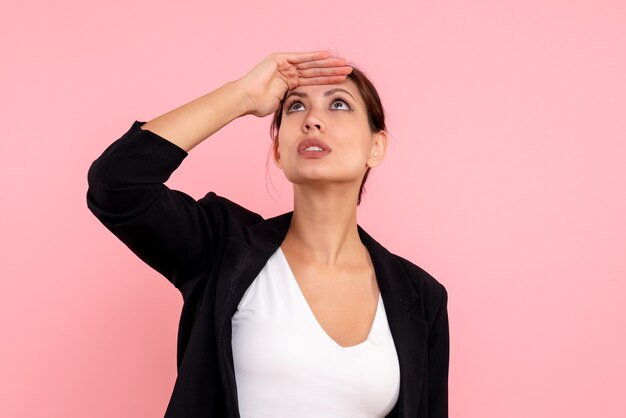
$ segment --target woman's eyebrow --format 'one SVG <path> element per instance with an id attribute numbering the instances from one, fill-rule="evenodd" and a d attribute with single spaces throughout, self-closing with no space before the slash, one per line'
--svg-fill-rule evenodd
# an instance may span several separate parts
<path id="1" fill-rule="evenodd" d="M 340 88 L 337 88 L 326 91 L 324 94 L 325 97 L 329 96 L 336 92 L 341 91 L 342 91 L 348 94 L 356 101 L 356 100 L 352 94 L 348 91 L 344 89 Z M 287 95 L 285 99 L 286 99 L 292 95 L 304 98 L 308 98 L 308 94 L 306 93 L 299 92 L 293 91 Z"/>

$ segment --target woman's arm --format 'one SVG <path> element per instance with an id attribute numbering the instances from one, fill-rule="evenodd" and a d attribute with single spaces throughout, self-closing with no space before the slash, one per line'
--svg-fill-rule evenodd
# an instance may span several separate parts
<path id="1" fill-rule="evenodd" d="M 223 212 L 217 209 L 224 201 L 212 192 L 198 202 L 183 192 L 169 189 L 164 183 L 179 166 L 192 148 L 236 118 L 246 114 L 265 116 L 276 110 L 287 89 L 307 84 L 322 84 L 342 81 L 351 70 L 341 58 L 330 57 L 326 51 L 305 53 L 272 53 L 242 78 L 227 83 L 218 89 L 146 123 L 136 121 L 126 133 L 106 148 L 102 155 L 93 162 L 88 173 L 87 205 L 94 215 L 138 256 L 179 288 L 213 260 L 216 240 L 223 239 L 220 235 Z"/>
<path id="2" fill-rule="evenodd" d="M 136 121 L 127 132 L 109 146 L 91 165 L 88 172 L 87 206 L 97 219 L 142 260 L 159 272 L 179 288 L 212 260 L 212 247 L 207 237 L 218 239 L 217 221 L 209 219 L 208 215 L 192 197 L 182 192 L 170 189 L 164 184 L 187 156 L 187 152 L 173 143 L 150 131 L 141 129 L 142 122 Z"/>
<path id="3" fill-rule="evenodd" d="M 149 130 L 169 140 L 187 152 L 208 137 L 236 118 L 248 114 L 262 117 L 274 112 L 288 89 L 293 89 L 299 85 L 328 84 L 343 81 L 352 70 L 343 58 L 333 57 L 326 51 L 304 53 L 275 53 L 268 56 L 243 77 L 235 81 L 230 82 L 214 91 L 154 119 L 145 124 L 142 129 Z"/>
<path id="4" fill-rule="evenodd" d="M 217 89 L 186 104 L 160 116 L 144 124 L 140 129 L 149 130 L 170 141 L 187 152 L 201 142 L 238 117 L 248 114 L 249 109 L 246 95 L 240 80 L 229 82 Z"/>
<path id="5" fill-rule="evenodd" d="M 229 82 L 221 87 L 187 104 L 173 110 L 147 123 L 136 121 L 126 133 L 107 148 L 101 156 L 92 163 L 88 173 L 87 205 L 94 215 L 137 256 L 164 276 L 179 289 L 213 260 L 213 243 L 219 238 L 221 220 L 215 217 L 224 211 L 217 211 L 218 199 L 215 195 L 207 195 L 200 204 L 186 193 L 169 188 L 164 184 L 187 156 L 189 150 L 233 120 L 246 113 L 244 93 L 237 82 Z"/>

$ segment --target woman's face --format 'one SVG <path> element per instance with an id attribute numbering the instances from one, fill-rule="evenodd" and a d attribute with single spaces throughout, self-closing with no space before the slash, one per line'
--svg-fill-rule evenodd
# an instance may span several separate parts
<path id="1" fill-rule="evenodd" d="M 384 157 L 386 142 L 386 133 L 382 131 L 373 133 L 370 131 L 365 104 L 357 87 L 351 79 L 347 78 L 342 83 L 334 84 L 300 86 L 288 92 L 284 103 L 281 124 L 278 134 L 278 148 L 275 154 L 276 165 L 282 170 L 289 181 L 295 184 L 301 184 L 312 180 L 339 183 L 354 183 L 357 192 L 367 167 L 377 166 Z M 322 143 L 308 143 L 315 148 L 303 149 L 303 141 L 309 139 L 318 140 Z M 316 145 L 324 149 L 320 152 Z"/>

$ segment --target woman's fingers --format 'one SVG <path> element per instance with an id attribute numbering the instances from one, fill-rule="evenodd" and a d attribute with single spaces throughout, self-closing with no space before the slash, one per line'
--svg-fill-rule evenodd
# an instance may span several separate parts
<path id="1" fill-rule="evenodd" d="M 341 75 L 337 76 L 316 77 L 308 78 L 298 78 L 298 86 L 312 85 L 325 84 L 337 84 L 342 82 L 346 79 L 346 75 Z"/>
<path id="2" fill-rule="evenodd" d="M 284 60 L 283 65 L 293 65 L 302 70 L 314 68 L 321 68 L 342 67 L 346 66 L 347 62 L 343 57 L 330 56 L 330 51 L 315 51 L 317 52 L 297 53 L 289 53 L 277 54 Z"/>
<path id="3" fill-rule="evenodd" d="M 341 67 L 318 68 L 302 69 L 298 69 L 298 73 L 299 77 L 308 78 L 325 76 L 329 76 L 346 75 L 352 72 L 352 67 L 348 66 L 339 66 Z"/>
<path id="4" fill-rule="evenodd" d="M 312 84 L 318 84 L 324 80 L 328 81 L 328 77 L 333 77 L 340 76 L 341 81 L 343 77 L 352 71 L 352 67 L 348 65 L 346 60 L 340 57 L 332 56 L 330 51 L 313 51 L 301 53 L 277 53 L 276 55 L 280 57 L 278 64 L 278 70 L 288 77 L 309 78 L 319 77 Z"/>
<path id="5" fill-rule="evenodd" d="M 330 57 L 325 59 L 319 60 L 309 61 L 295 64 L 300 69 L 305 69 L 317 67 L 326 67 L 345 66 L 347 62 L 344 58 L 338 57 Z"/>
<path id="6" fill-rule="evenodd" d="M 310 51 L 312 52 L 294 53 L 277 53 L 279 55 L 292 63 L 301 63 L 309 61 L 320 60 L 327 58 L 331 55 L 329 51 Z"/>

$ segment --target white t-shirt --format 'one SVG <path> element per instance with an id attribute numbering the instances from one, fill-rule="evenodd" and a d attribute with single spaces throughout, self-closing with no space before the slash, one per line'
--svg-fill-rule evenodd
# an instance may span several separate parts
<path id="1" fill-rule="evenodd" d="M 386 416 L 395 405 L 399 395 L 400 371 L 396 350 L 389 328 L 383 302 L 380 295 L 374 321 L 367 340 L 354 346 L 342 347 L 327 334 L 318 322 L 303 295 L 282 251 L 280 246 L 244 294 L 232 319 L 232 346 L 240 414 L 242 418 L 303 418 L 314 417 L 337 418 L 377 418 Z"/>

